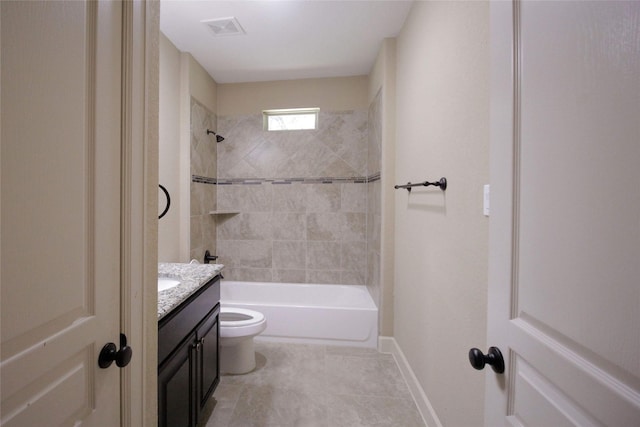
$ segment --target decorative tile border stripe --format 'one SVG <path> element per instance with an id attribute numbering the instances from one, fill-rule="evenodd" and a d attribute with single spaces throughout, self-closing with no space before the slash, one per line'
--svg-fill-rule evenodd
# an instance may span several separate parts
<path id="1" fill-rule="evenodd" d="M 276 185 L 284 185 L 296 183 L 309 184 L 325 184 L 348 183 L 367 183 L 380 180 L 381 174 L 379 172 L 368 177 L 328 177 L 306 178 L 242 178 L 220 179 L 205 177 L 196 175 L 192 175 L 192 182 L 217 185 L 258 185 L 270 183 Z"/>
<path id="2" fill-rule="evenodd" d="M 205 176 L 192 175 L 192 182 L 202 183 L 209 184 L 217 184 L 217 180 L 216 178 L 204 177 Z"/>
<path id="3" fill-rule="evenodd" d="M 381 179 L 381 172 L 378 172 L 366 178 L 367 183 L 368 182 L 372 182 L 377 181 Z"/>

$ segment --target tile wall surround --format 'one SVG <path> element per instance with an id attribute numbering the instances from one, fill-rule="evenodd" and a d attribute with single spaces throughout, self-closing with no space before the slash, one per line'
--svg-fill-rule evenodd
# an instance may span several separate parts
<path id="1" fill-rule="evenodd" d="M 190 258 L 202 261 L 204 257 L 204 252 L 208 249 L 212 254 L 216 254 L 216 226 L 215 219 L 209 212 L 216 209 L 217 191 L 216 185 L 217 171 L 217 148 L 215 135 L 207 135 L 207 129 L 217 130 L 217 120 L 216 116 L 192 97 L 191 102 L 191 145 L 190 149 L 191 155 L 191 177 L 192 175 L 190 194 L 191 205 L 190 210 Z"/>
<path id="2" fill-rule="evenodd" d="M 219 164 L 218 177 L 226 179 L 237 178 L 279 178 L 286 177 L 307 178 L 330 177 L 358 177 L 367 175 L 367 111 L 341 111 L 333 112 L 320 110 L 317 130 L 283 131 L 263 131 L 263 117 L 261 113 L 250 115 L 224 116 L 218 118 L 219 131 L 227 139 L 218 147 Z"/>
<path id="3" fill-rule="evenodd" d="M 320 111 L 319 129 L 311 131 L 267 132 L 263 130 L 262 114 L 218 117 L 218 130 L 226 139 L 218 148 L 217 208 L 221 211 L 238 211 L 238 214 L 217 216 L 217 253 L 225 267 L 225 277 L 234 280 L 303 283 L 367 284 L 368 276 L 374 277 L 367 265 L 369 255 L 367 250 L 368 186 L 380 181 L 379 169 L 370 174 L 368 154 L 369 111 Z"/>

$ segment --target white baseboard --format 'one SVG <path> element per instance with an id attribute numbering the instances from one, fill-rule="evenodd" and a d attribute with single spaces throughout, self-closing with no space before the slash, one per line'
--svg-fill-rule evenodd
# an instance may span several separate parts
<path id="1" fill-rule="evenodd" d="M 434 409 L 404 355 L 402 351 L 393 337 L 386 337 L 380 336 L 378 339 L 378 352 L 392 354 L 409 388 L 410 392 L 427 427 L 443 427 L 437 416 Z"/>

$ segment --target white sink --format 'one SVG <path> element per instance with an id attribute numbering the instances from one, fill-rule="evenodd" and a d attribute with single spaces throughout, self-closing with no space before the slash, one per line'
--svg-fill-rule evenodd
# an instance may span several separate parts
<path id="1" fill-rule="evenodd" d="M 158 292 L 160 292 L 165 290 L 170 289 L 180 284 L 180 281 L 174 279 L 163 277 L 158 277 Z"/>

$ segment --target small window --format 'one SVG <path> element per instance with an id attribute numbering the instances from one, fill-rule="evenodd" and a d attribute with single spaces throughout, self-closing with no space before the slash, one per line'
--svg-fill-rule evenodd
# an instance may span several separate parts
<path id="1" fill-rule="evenodd" d="M 263 111 L 264 125 L 264 129 L 268 131 L 297 130 L 313 130 L 317 129 L 319 108 L 302 108 L 300 109 L 291 109 L 269 110 Z"/>

